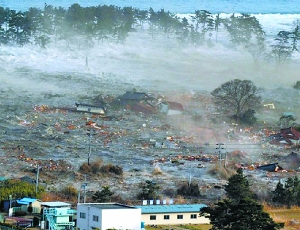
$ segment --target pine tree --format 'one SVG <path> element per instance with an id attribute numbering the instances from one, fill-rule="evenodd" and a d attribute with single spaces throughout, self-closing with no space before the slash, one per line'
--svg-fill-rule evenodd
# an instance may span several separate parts
<path id="1" fill-rule="evenodd" d="M 225 190 L 228 198 L 233 200 L 237 202 L 238 203 L 241 199 L 246 198 L 252 198 L 255 196 L 254 195 L 250 190 L 249 182 L 243 174 L 243 173 L 242 169 L 238 169 L 236 174 L 232 176 L 228 179 L 228 183 L 229 184 L 225 185 Z"/>
<path id="2" fill-rule="evenodd" d="M 285 204 L 286 200 L 285 191 L 285 189 L 282 183 L 280 182 L 282 181 L 279 181 L 276 186 L 275 190 L 273 192 L 273 196 L 272 201 L 279 204 Z"/>
<path id="3" fill-rule="evenodd" d="M 114 192 L 110 191 L 109 186 L 103 186 L 101 191 L 97 191 L 93 194 L 92 199 L 95 202 L 101 202 L 99 203 L 109 202 L 111 199 L 111 195 L 112 197 L 113 193 Z"/>
<path id="4" fill-rule="evenodd" d="M 160 188 L 156 183 L 152 181 L 146 180 L 146 182 L 140 184 L 140 187 L 142 191 L 137 195 L 138 199 L 155 199 L 157 198 L 157 194 Z"/>
<path id="5" fill-rule="evenodd" d="M 221 230 L 225 229 L 236 230 L 247 230 L 251 229 L 260 230 L 273 230 L 282 228 L 285 225 L 282 223 L 275 223 L 268 213 L 263 211 L 263 206 L 257 202 L 254 198 L 254 193 L 250 191 L 249 182 L 243 174 L 242 169 L 238 169 L 236 174 L 229 178 L 228 183 L 225 188 L 227 194 L 227 198 L 220 201 L 216 203 L 214 207 L 205 207 L 200 210 L 200 215 L 209 218 L 211 222 L 212 226 L 212 230 Z"/>

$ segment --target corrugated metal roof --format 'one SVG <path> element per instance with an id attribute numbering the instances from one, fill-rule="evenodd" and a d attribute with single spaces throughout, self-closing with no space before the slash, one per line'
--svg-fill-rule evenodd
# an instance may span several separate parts
<path id="1" fill-rule="evenodd" d="M 26 205 L 36 201 L 38 199 L 34 198 L 25 198 L 27 197 L 23 198 L 19 200 L 17 200 L 18 205 L 19 204 L 25 204 Z"/>
<path id="2" fill-rule="evenodd" d="M 138 208 L 134 206 L 130 206 L 117 203 L 82 203 L 77 205 L 82 205 L 89 206 L 101 209 L 134 209 Z"/>
<path id="3" fill-rule="evenodd" d="M 204 204 L 176 204 L 172 205 L 151 205 L 139 206 L 135 206 L 142 209 L 142 214 L 148 214 L 167 213 L 184 213 L 195 212 L 199 212 L 201 208 L 206 207 L 206 205 Z"/>
<path id="4" fill-rule="evenodd" d="M 63 202 L 57 201 L 55 202 L 42 202 L 41 204 L 42 206 L 55 207 L 64 207 L 69 206 L 67 207 L 71 206 L 71 204 Z"/>

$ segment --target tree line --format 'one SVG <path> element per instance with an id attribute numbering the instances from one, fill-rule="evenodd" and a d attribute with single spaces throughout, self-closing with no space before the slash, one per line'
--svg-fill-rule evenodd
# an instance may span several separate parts
<path id="1" fill-rule="evenodd" d="M 125 41 L 130 32 L 139 29 L 147 30 L 153 38 L 162 32 L 169 38 L 174 39 L 183 44 L 191 44 L 196 46 L 203 45 L 213 45 L 219 42 L 219 32 L 222 31 L 228 39 L 232 46 L 243 46 L 251 53 L 255 61 L 263 60 L 272 58 L 278 62 L 281 62 L 291 57 L 292 53 L 298 51 L 299 48 L 297 43 L 300 37 L 298 24 L 293 31 L 279 31 L 271 45 L 266 42 L 266 34 L 257 18 L 248 14 L 241 14 L 237 15 L 233 14 L 227 18 L 221 18 L 220 14 L 214 15 L 208 11 L 204 10 L 196 10 L 190 18 L 180 18 L 177 15 L 163 9 L 155 11 L 151 8 L 148 10 L 142 10 L 131 7 L 120 7 L 112 5 L 103 5 L 87 7 L 82 7 L 78 4 L 73 4 L 67 9 L 60 7 L 55 7 L 45 4 L 43 9 L 35 8 L 31 8 L 23 12 L 0 7 L 0 45 L 18 45 L 22 46 L 31 43 L 36 44 L 44 48 L 51 42 L 56 42 L 60 40 L 66 41 L 66 46 L 75 45 L 92 47 L 96 42 L 107 41 L 121 43 Z"/>
<path id="2" fill-rule="evenodd" d="M 286 206 L 289 208 L 292 206 L 300 206 L 300 179 L 296 176 L 294 177 L 288 177 L 284 184 L 280 181 L 278 182 L 276 187 L 274 191 L 273 192 L 273 196 L 272 201 L 276 204 L 280 206 Z"/>

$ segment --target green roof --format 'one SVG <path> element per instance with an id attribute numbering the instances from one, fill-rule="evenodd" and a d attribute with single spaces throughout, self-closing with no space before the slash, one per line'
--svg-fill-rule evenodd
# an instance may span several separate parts
<path id="1" fill-rule="evenodd" d="M 182 213 L 199 212 L 201 208 L 206 207 L 208 206 L 204 204 L 174 204 L 172 205 L 150 205 L 136 206 L 137 208 L 141 208 L 142 212 L 142 214 L 150 214 L 169 213 Z"/>

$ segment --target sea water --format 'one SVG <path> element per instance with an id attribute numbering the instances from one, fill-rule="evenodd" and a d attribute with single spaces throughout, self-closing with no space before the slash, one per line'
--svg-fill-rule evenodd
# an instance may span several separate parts
<path id="1" fill-rule="evenodd" d="M 157 10 L 164 9 L 173 13 L 192 13 L 196 10 L 207 10 L 213 13 L 240 13 L 263 14 L 296 14 L 300 13 L 300 7 L 299 0 L 138 0 L 140 1 L 134 0 L 53 0 L 49 1 L 33 0 L 0 0 L 0 6 L 7 7 L 17 10 L 25 10 L 31 7 L 43 8 L 45 3 L 56 7 L 60 6 L 66 8 L 71 6 L 72 4 L 77 3 L 84 7 L 88 6 L 109 5 L 113 5 L 122 7 L 129 6 L 145 10 L 146 9 L 152 8 L 157 11 Z"/>

